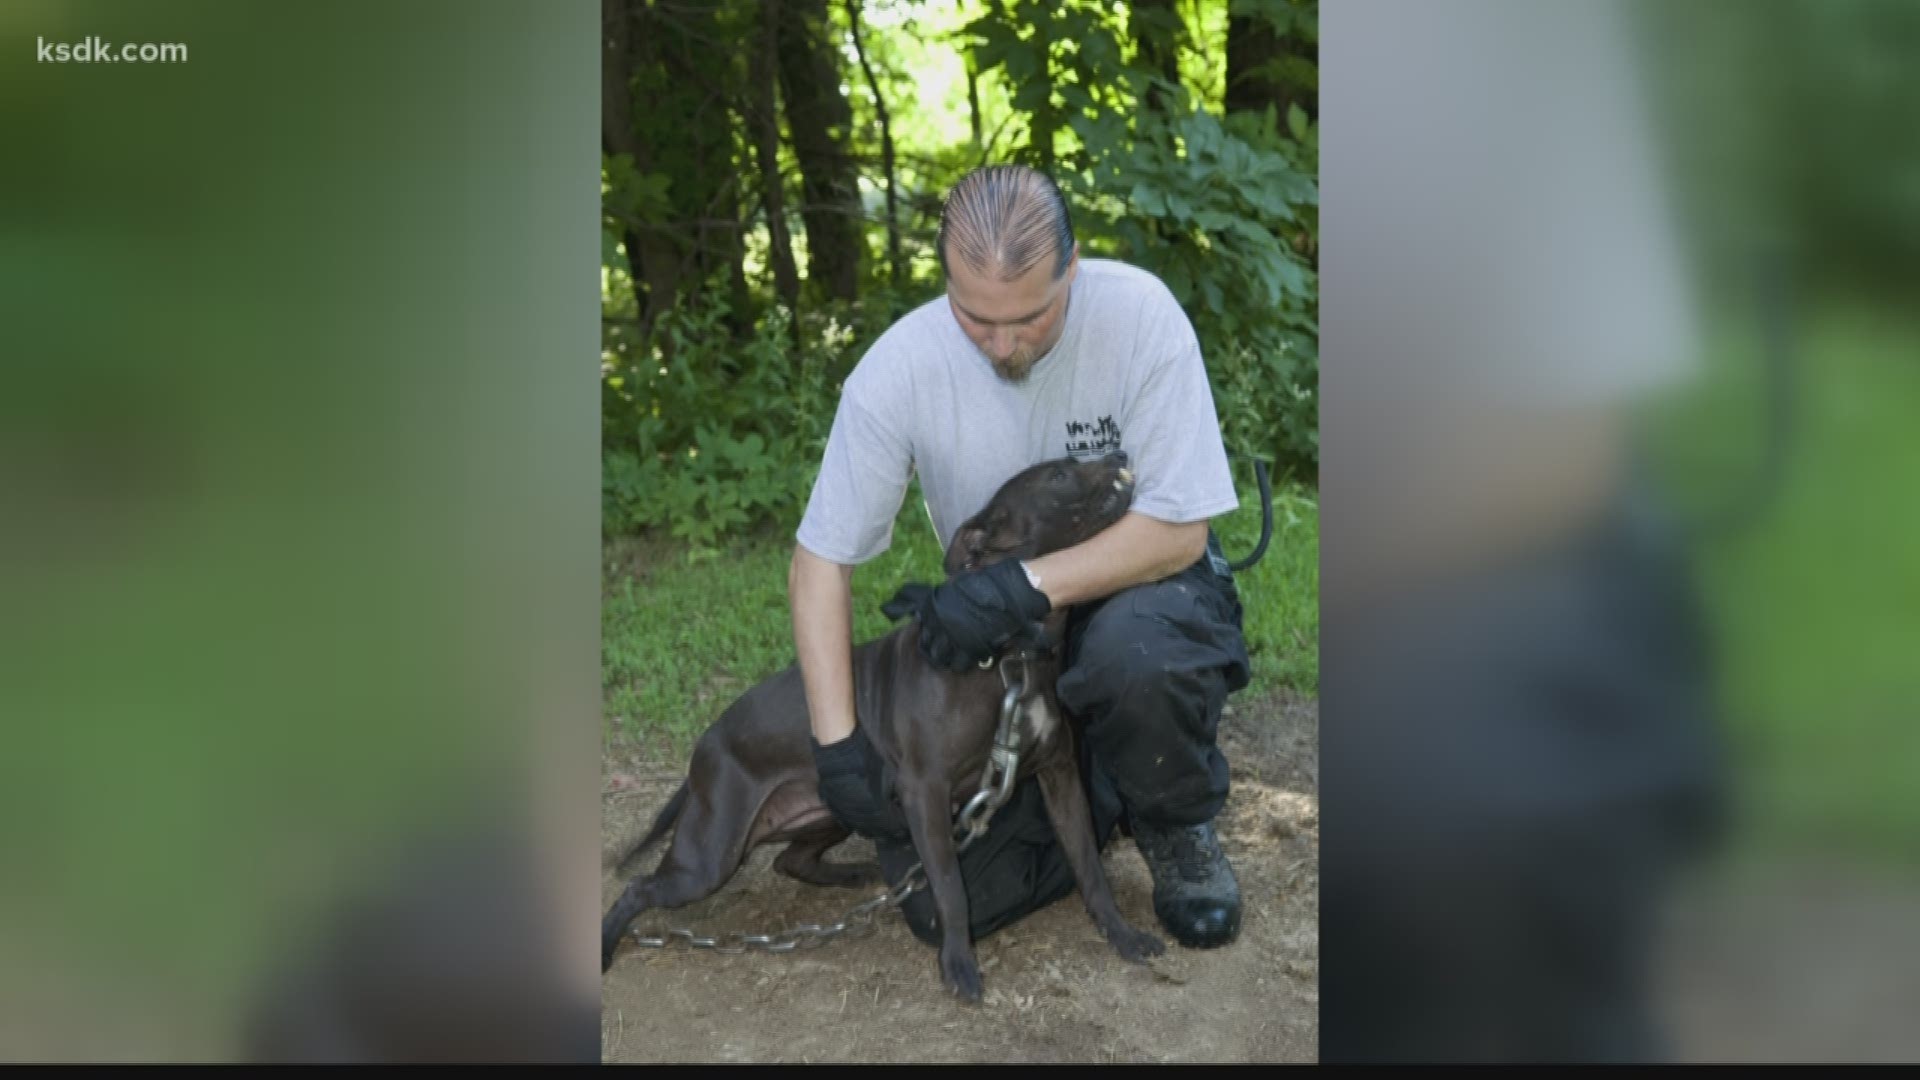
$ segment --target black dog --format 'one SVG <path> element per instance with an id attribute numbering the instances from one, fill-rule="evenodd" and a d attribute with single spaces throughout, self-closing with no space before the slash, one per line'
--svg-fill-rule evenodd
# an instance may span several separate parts
<path id="1" fill-rule="evenodd" d="M 850 835 L 820 800 L 803 679 L 797 664 L 750 689 L 727 709 L 696 745 L 687 777 L 622 866 L 674 827 L 674 839 L 656 872 L 632 880 L 603 921 L 603 972 L 632 919 L 648 908 L 677 908 L 718 891 L 758 844 L 788 842 L 773 865 L 790 876 L 812 884 L 850 886 L 879 881 L 873 869 L 825 862 L 820 856 Z M 917 624 L 910 623 L 852 651 L 857 720 L 895 775 L 896 790 L 940 916 L 942 980 L 959 995 L 978 1002 L 983 988 L 972 946 L 952 827 L 955 810 L 976 791 L 986 766 L 1005 688 L 999 671 L 975 669 L 956 675 L 926 662 L 917 645 Z M 944 561 L 949 574 L 1011 558 L 1032 558 L 1083 542 L 1120 520 L 1130 505 L 1133 481 L 1122 453 L 1089 463 L 1064 458 L 1028 468 L 1003 485 L 986 508 L 958 529 Z M 1127 924 L 1117 907 L 1101 864 L 1069 729 L 1053 691 L 1059 661 L 1045 656 L 1028 660 L 1020 775 L 1037 774 L 1047 811 L 1097 928 L 1123 959 L 1140 962 L 1165 950 L 1160 940 Z M 1066 612 L 1054 612 L 1046 621 L 1055 638 Z"/>

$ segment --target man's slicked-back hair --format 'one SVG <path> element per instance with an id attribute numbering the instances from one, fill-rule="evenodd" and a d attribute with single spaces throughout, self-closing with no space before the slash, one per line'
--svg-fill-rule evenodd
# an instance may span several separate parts
<path id="1" fill-rule="evenodd" d="M 1053 257 L 1052 278 L 1057 281 L 1065 272 L 1073 253 L 1074 239 L 1066 202 L 1054 181 L 1042 172 L 1019 165 L 996 165 L 979 168 L 963 177 L 948 194 L 941 217 L 937 240 L 937 251 L 943 274 L 950 274 L 949 251 L 977 273 L 993 273 L 1000 281 L 1016 280 L 1049 256 Z"/>

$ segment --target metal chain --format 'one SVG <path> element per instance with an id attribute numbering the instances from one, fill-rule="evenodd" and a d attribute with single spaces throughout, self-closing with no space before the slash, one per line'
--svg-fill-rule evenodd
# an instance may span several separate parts
<path id="1" fill-rule="evenodd" d="M 689 948 L 710 950 L 729 956 L 755 949 L 778 954 L 818 946 L 859 929 L 863 933 L 872 929 L 875 913 L 900 906 L 913 894 L 927 887 L 923 863 L 915 862 L 902 877 L 901 884 L 852 908 L 838 921 L 829 925 L 803 924 L 779 934 L 747 934 L 739 931 L 722 937 L 702 937 L 687 929 L 672 929 L 661 935 L 647 936 L 631 930 L 628 936 L 639 947 L 661 949 L 676 941 L 684 941 Z M 993 814 L 1010 799 L 1020 756 L 1018 717 L 1026 682 L 1025 656 L 1018 655 L 1020 674 L 1010 678 L 1004 662 L 1000 671 L 1005 688 L 994 743 L 977 792 L 956 816 L 953 834 L 958 855 L 985 833 Z"/>

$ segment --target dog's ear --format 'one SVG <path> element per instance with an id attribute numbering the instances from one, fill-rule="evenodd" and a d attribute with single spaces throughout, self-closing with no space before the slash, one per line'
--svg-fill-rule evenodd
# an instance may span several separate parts
<path id="1" fill-rule="evenodd" d="M 990 532 L 984 520 L 985 515 L 976 515 L 957 530 L 948 550 L 944 563 L 944 569 L 949 576 L 965 571 L 978 568 L 980 559 L 984 556 L 986 540 Z"/>

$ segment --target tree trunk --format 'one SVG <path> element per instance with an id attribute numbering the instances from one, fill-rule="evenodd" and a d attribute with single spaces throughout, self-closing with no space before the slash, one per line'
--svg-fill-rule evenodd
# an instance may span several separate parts
<path id="1" fill-rule="evenodd" d="M 632 77 L 636 62 L 633 43 L 634 13 L 629 0 L 602 0 L 603 28 L 603 151 L 610 156 L 627 155 L 638 172 L 647 172 L 651 163 L 650 148 L 637 138 L 632 115 Z M 656 313 L 670 306 L 678 290 L 680 259 L 670 243 L 648 236 L 632 222 L 622 222 L 621 227 L 629 262 L 642 342 L 648 339 Z"/>
<path id="2" fill-rule="evenodd" d="M 1038 48 L 1038 67 L 1033 79 L 1039 90 L 1028 116 L 1029 149 L 1034 156 L 1034 164 L 1041 171 L 1053 176 L 1056 170 L 1055 136 L 1060 125 L 1060 117 L 1053 100 L 1056 84 L 1051 45 L 1056 40 L 1061 10 L 1054 0 L 1025 0 L 1014 5 L 1015 20 L 1029 20 L 1037 29 L 1031 40 Z M 995 0 L 995 8 L 1001 11 L 1003 20 L 1007 18 L 1005 9 Z"/>
<path id="3" fill-rule="evenodd" d="M 1134 0 L 1129 26 L 1136 45 L 1139 64 L 1171 85 L 1179 86 L 1178 48 L 1185 35 L 1185 25 L 1174 0 Z M 1157 85 L 1151 85 L 1146 95 L 1145 104 L 1152 109 L 1168 115 L 1173 111 L 1173 102 L 1169 91 Z"/>
<path id="4" fill-rule="evenodd" d="M 779 38 L 780 0 L 763 0 L 759 60 L 750 76 L 754 84 L 752 123 L 761 178 L 762 201 L 769 229 L 769 248 L 776 291 L 796 320 L 792 326 L 797 336 L 800 285 L 787 223 L 783 184 L 779 170 L 779 129 L 775 84 Z"/>
<path id="5" fill-rule="evenodd" d="M 853 41 L 858 59 L 873 95 L 881 136 L 886 197 L 886 229 L 891 283 L 896 294 L 905 287 L 905 268 L 901 253 L 897 211 L 897 197 L 895 177 L 895 154 L 889 114 L 883 93 L 864 49 L 859 30 L 859 0 L 848 0 L 848 12 Z"/>
<path id="6" fill-rule="evenodd" d="M 862 242 L 858 189 L 852 159 L 846 148 L 851 128 L 851 109 L 840 88 L 839 58 L 830 40 L 826 0 L 782 0 L 778 17 L 781 30 L 778 71 L 789 129 L 802 176 L 803 203 L 801 212 L 809 245 L 808 280 L 830 298 L 855 299 Z"/>
<path id="7" fill-rule="evenodd" d="M 749 205 L 740 208 L 741 217 L 737 225 L 726 237 L 729 263 L 728 273 L 730 301 L 728 319 L 733 338 L 737 342 L 746 342 L 754 336 L 757 304 L 746 277 L 745 262 L 746 249 L 745 236 L 751 222 L 753 208 Z"/>
<path id="8" fill-rule="evenodd" d="M 983 148 L 983 128 L 980 101 L 978 91 L 978 78 L 975 61 L 971 52 L 964 53 L 964 62 L 967 81 L 967 92 L 972 142 L 975 148 Z"/>
<path id="9" fill-rule="evenodd" d="M 1276 33 L 1271 23 L 1256 16 L 1243 15 L 1229 17 L 1227 41 L 1227 80 L 1225 92 L 1226 112 L 1248 111 L 1259 112 L 1273 104 L 1283 128 L 1290 104 L 1298 104 L 1310 119 L 1317 120 L 1317 95 L 1281 77 L 1271 65 L 1293 62 L 1310 66 L 1317 63 L 1317 43 L 1298 31 L 1284 36 Z"/>
<path id="10" fill-rule="evenodd" d="M 1049 51 L 1043 47 L 1040 62 L 1040 70 L 1035 79 L 1045 87 L 1039 97 L 1040 105 L 1031 112 L 1029 124 L 1030 146 L 1036 157 L 1036 168 L 1051 176 L 1055 171 L 1055 134 L 1057 130 L 1057 115 L 1052 102 L 1054 79 Z"/>
<path id="11" fill-rule="evenodd" d="M 677 220 L 697 222 L 689 242 L 690 281 L 700 287 L 717 289 L 721 275 L 726 275 L 727 324 L 736 339 L 751 334 L 752 310 L 744 279 L 743 205 L 749 202 L 736 139 L 743 107 L 740 90 L 730 68 L 732 45 L 725 40 L 716 4 L 672 5 L 655 3 L 649 6 L 672 23 L 673 31 L 663 39 L 673 56 L 667 70 L 676 87 L 675 109 L 685 109 L 685 122 L 674 126 L 669 137 L 683 143 L 685 154 L 673 179 L 672 197 Z M 666 135 L 656 117 L 653 137 Z"/>

